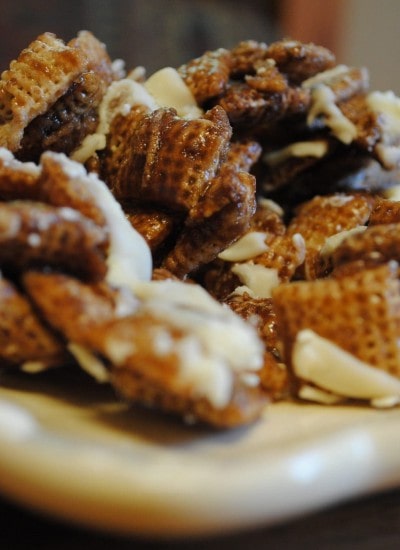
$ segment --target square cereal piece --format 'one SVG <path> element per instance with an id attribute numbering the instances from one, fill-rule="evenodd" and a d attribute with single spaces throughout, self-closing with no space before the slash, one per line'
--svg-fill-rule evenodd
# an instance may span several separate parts
<path id="1" fill-rule="evenodd" d="M 393 223 L 400 223 L 400 201 L 387 199 L 388 198 L 377 197 L 376 202 L 371 214 L 369 221 L 369 225 L 373 225 Z"/>
<path id="2" fill-rule="evenodd" d="M 291 365 L 293 345 L 299 332 L 304 329 L 310 329 L 367 363 L 395 375 L 400 377 L 400 349 L 398 343 L 400 331 L 400 282 L 397 277 L 398 273 L 398 265 L 395 261 L 375 268 L 357 272 L 339 279 L 323 279 L 310 282 L 302 281 L 281 285 L 273 291 L 273 298 L 276 315 L 277 329 L 283 348 L 284 360 Z"/>
<path id="3" fill-rule="evenodd" d="M 366 265 L 371 266 L 389 262 L 390 260 L 400 261 L 400 223 L 383 224 L 368 226 L 365 231 L 351 234 L 333 251 L 332 257 L 332 261 L 334 268 L 339 267 L 351 262 L 359 261 L 363 261 Z"/>
<path id="4" fill-rule="evenodd" d="M 301 234 L 304 239 L 306 247 L 306 254 L 304 263 L 298 273 L 299 277 L 311 280 L 320 276 L 320 252 L 325 243 L 327 238 L 339 233 L 367 223 L 373 204 L 374 199 L 366 195 L 360 194 L 349 194 L 339 193 L 334 195 L 322 196 L 316 196 L 299 207 L 295 216 L 291 221 L 288 227 L 288 235 Z"/>

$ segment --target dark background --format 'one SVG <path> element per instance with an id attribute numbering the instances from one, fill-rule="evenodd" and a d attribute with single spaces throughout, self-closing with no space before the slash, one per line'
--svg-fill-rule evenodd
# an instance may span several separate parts
<path id="1" fill-rule="evenodd" d="M 221 47 L 231 47 L 239 41 L 251 38 L 262 41 L 270 42 L 279 36 L 278 8 L 277 2 L 265 0 L 225 0 L 75 0 L 63 1 L 38 0 L 34 2 L 23 0 L 10 1 L 0 0 L 0 70 L 4 70 L 13 58 L 42 32 L 50 31 L 66 41 L 74 37 L 80 29 L 90 30 L 105 44 L 112 58 L 124 58 L 128 69 L 136 65 L 143 65 L 150 72 L 167 65 L 177 66 L 202 53 L 206 50 Z"/>

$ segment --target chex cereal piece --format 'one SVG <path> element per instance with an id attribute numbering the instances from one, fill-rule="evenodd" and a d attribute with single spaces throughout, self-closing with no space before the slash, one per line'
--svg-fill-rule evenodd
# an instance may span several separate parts
<path id="1" fill-rule="evenodd" d="M 276 315 L 274 309 L 273 303 L 271 298 L 264 299 L 254 298 L 245 293 L 241 295 L 232 294 L 223 302 L 244 319 L 252 323 L 257 328 L 258 332 L 266 347 L 266 349 L 279 358 L 278 344 L 278 337 L 276 329 Z"/>
<path id="2" fill-rule="evenodd" d="M 105 91 L 99 84 L 99 78 L 94 72 L 88 72 L 76 78 L 73 85 L 43 114 L 36 117 L 25 129 L 17 154 L 18 158 L 22 160 L 38 162 L 43 151 L 51 150 L 70 154 L 81 142 L 86 135 L 95 131 L 98 122 L 97 109 Z"/>
<path id="3" fill-rule="evenodd" d="M 127 292 L 111 287 L 104 281 L 97 283 L 86 283 L 74 277 L 63 273 L 45 272 L 29 270 L 22 275 L 22 282 L 25 290 L 35 307 L 50 326 L 55 327 L 58 333 L 62 334 L 67 342 L 81 342 L 85 334 L 93 330 L 94 326 L 107 322 L 120 316 L 132 313 L 137 305 L 137 301 Z"/>
<path id="4" fill-rule="evenodd" d="M 372 92 L 368 93 L 363 93 L 356 94 L 337 104 L 341 111 L 345 116 L 354 126 L 356 130 L 354 141 L 358 148 L 365 151 L 377 159 L 386 170 L 392 170 L 398 168 L 400 160 L 400 155 L 398 148 L 400 141 L 400 132 L 395 130 L 396 124 L 395 113 L 398 108 L 400 100 L 391 93 Z"/>
<path id="5" fill-rule="evenodd" d="M 220 96 L 225 91 L 229 77 L 231 68 L 231 56 L 229 51 L 223 48 L 213 51 L 209 51 L 205 53 L 200 57 L 190 61 L 177 69 L 179 73 L 193 94 L 198 103 L 202 104 L 207 100 Z"/>
<path id="6" fill-rule="evenodd" d="M 285 362 L 291 365 L 293 348 L 297 335 L 304 329 L 310 329 L 366 363 L 400 377 L 400 350 L 398 343 L 400 324 L 400 282 L 397 276 L 398 267 L 396 261 L 373 268 L 361 271 L 336 279 L 322 279 L 314 281 L 300 281 L 282 285 L 273 290 L 273 297 L 278 333 L 281 338 Z"/>
<path id="7" fill-rule="evenodd" d="M 250 231 L 244 235 L 242 239 L 257 239 L 257 243 L 265 235 L 263 247 L 264 251 L 255 253 L 251 258 L 241 261 L 229 260 L 225 253 L 230 253 L 230 249 L 222 253 L 222 258 L 229 262 L 229 267 L 220 266 L 218 270 L 218 264 L 212 266 L 210 271 L 205 278 L 206 288 L 217 296 L 227 292 L 248 292 L 255 298 L 268 298 L 272 288 L 281 283 L 291 280 L 299 267 L 303 264 L 305 256 L 305 244 L 301 235 L 284 235 L 271 238 L 266 234 L 254 234 Z M 216 275 L 222 280 L 215 283 Z"/>
<path id="8" fill-rule="evenodd" d="M 227 162 L 236 166 L 241 170 L 250 171 L 253 166 L 259 159 L 262 151 L 262 147 L 257 141 L 246 139 L 238 141 L 232 141 L 227 154 L 226 161 Z"/>
<path id="9" fill-rule="evenodd" d="M 303 263 L 305 259 L 305 242 L 300 234 L 276 236 L 269 245 L 267 250 L 253 259 L 254 265 L 261 265 L 270 269 L 276 269 L 280 282 L 285 282 L 291 280 L 295 274 L 297 270 Z"/>
<path id="10" fill-rule="evenodd" d="M 135 316 L 119 320 L 104 326 L 102 330 L 92 332 L 92 344 L 97 351 L 103 353 L 112 364 L 112 382 L 117 391 L 130 400 L 187 417 L 191 417 L 222 427 L 238 425 L 254 420 L 259 416 L 266 402 L 266 395 L 257 383 L 258 375 L 253 379 L 254 373 L 249 369 L 247 378 L 230 370 L 229 364 L 219 365 L 217 361 L 209 365 L 207 380 L 203 377 L 203 383 L 185 376 L 185 370 L 190 366 L 194 374 L 201 365 L 197 362 L 212 359 L 207 350 L 203 349 L 190 325 L 186 329 L 176 326 L 173 317 L 169 323 L 153 314 L 139 312 Z M 125 350 L 123 358 L 118 351 L 122 345 Z M 192 354 L 188 355 L 187 345 L 192 349 Z M 213 328 L 218 331 L 218 322 Z M 202 372 L 206 367 L 206 363 L 203 363 Z"/>
<path id="11" fill-rule="evenodd" d="M 285 280 L 289 280 L 298 266 L 304 261 L 304 247 L 301 246 L 302 242 L 301 237 L 285 237 L 286 227 L 282 218 L 284 214 L 277 205 L 267 200 L 259 200 L 256 210 L 250 221 L 250 228 L 239 240 L 219 254 L 218 258 L 203 269 L 202 278 L 202 284 L 213 296 L 220 300 L 224 300 L 238 287 L 242 286 L 241 279 L 235 270 L 244 265 L 245 273 L 250 274 L 255 264 L 268 268 L 276 269 Z M 245 267 L 248 262 L 249 270 Z"/>
<path id="12" fill-rule="evenodd" d="M 259 198 L 257 204 L 257 209 L 251 221 L 251 229 L 254 231 L 261 231 L 269 234 L 268 241 L 269 243 L 274 237 L 284 235 L 286 231 L 286 225 L 283 219 L 284 215 L 284 210 L 277 204 L 269 199 Z"/>
<path id="13" fill-rule="evenodd" d="M 183 228 L 172 251 L 164 259 L 161 265 L 182 278 L 214 260 L 220 252 L 224 250 L 247 231 L 256 208 L 256 184 L 254 176 L 247 172 L 238 170 L 234 165 L 226 163 L 221 168 L 216 176 L 210 181 L 207 189 L 190 211 Z"/>
<path id="14" fill-rule="evenodd" d="M 176 233 L 176 219 L 169 213 L 157 210 L 155 208 L 125 207 L 125 214 L 132 225 L 144 238 L 152 251 L 153 257 L 157 257 L 158 253 L 162 254 L 163 248 Z"/>
<path id="15" fill-rule="evenodd" d="M 263 299 L 252 298 L 245 293 L 240 295 L 234 294 L 230 295 L 224 302 L 236 313 L 256 327 L 259 335 L 265 345 L 264 362 L 259 374 L 261 385 L 272 400 L 278 400 L 287 395 L 289 391 L 289 377 L 288 372 L 280 357 L 278 337 L 276 327 L 276 316 L 271 298 Z"/>
<path id="16" fill-rule="evenodd" d="M 360 194 L 338 194 L 326 196 L 316 196 L 299 207 L 295 216 L 289 224 L 287 234 L 292 235 L 299 234 L 304 238 L 306 249 L 305 260 L 300 273 L 307 279 L 313 279 L 320 275 L 321 267 L 321 259 L 319 254 L 328 237 L 367 223 L 373 204 L 373 198 Z"/>
<path id="17" fill-rule="evenodd" d="M 291 87 L 278 71 L 266 71 L 260 70 L 258 77 L 249 77 L 249 82 L 234 81 L 230 84 L 222 97 L 218 100 L 218 104 L 222 106 L 227 113 L 233 127 L 262 130 L 272 126 L 279 121 L 298 115 L 305 114 L 310 106 L 310 95 L 309 90 L 304 90 L 299 87 Z M 278 94 L 275 89 L 281 89 Z"/>
<path id="18" fill-rule="evenodd" d="M 218 254 L 243 234 L 248 228 L 255 209 L 255 177 L 246 170 L 259 158 L 260 147 L 256 141 L 243 141 L 231 146 L 230 141 L 232 131 L 225 112 L 217 105 L 200 118 L 189 120 L 179 117 L 174 109 L 161 109 L 148 113 L 142 109 L 134 109 L 125 117 L 116 117 L 112 123 L 102 172 L 102 176 L 128 211 L 131 204 L 134 211 L 143 207 L 175 214 L 175 226 L 182 228 L 178 234 L 164 236 L 167 242 L 163 257 L 159 261 L 161 266 L 182 278 L 215 259 Z"/>
<path id="19" fill-rule="evenodd" d="M 56 255 L 60 256 L 60 264 L 58 268 L 99 278 L 104 277 L 104 267 L 107 267 L 107 279 L 118 286 L 122 284 L 131 286 L 137 278 L 151 278 L 151 252 L 142 236 L 131 226 L 120 205 L 104 182 L 99 179 L 97 175 L 86 171 L 83 165 L 70 159 L 64 154 L 47 151 L 41 156 L 41 165 L 37 166 L 32 163 L 23 163 L 15 159 L 9 151 L 0 148 L 0 197 L 3 191 L 4 198 L 19 205 L 20 209 L 19 215 L 9 203 L 1 205 L 4 218 L 21 215 L 28 226 L 21 226 L 21 234 L 18 238 L 18 220 L 13 238 L 20 239 L 20 246 L 27 246 L 25 258 L 41 264 L 46 261 L 45 241 L 50 246 L 47 259 L 55 269 Z M 13 259 L 11 249 L 5 253 L 15 267 L 19 261 L 23 268 L 23 257 Z M 33 233 L 35 224 L 38 224 L 38 235 L 31 237 L 23 244 L 30 226 Z M 84 254 L 87 249 L 89 262 L 88 266 L 79 259 L 79 249 Z M 66 239 L 66 254 L 62 254 L 62 240 L 57 244 L 57 240 L 62 237 Z M 79 240 L 79 232 L 82 237 L 74 252 L 72 244 L 75 238 Z M 50 227 L 60 217 L 60 225 L 52 232 Z M 68 269 L 68 257 L 75 258 Z M 44 243 L 39 239 L 43 231 Z M 29 204 L 32 204 L 32 212 L 29 212 Z M 25 201 L 26 196 L 30 197 L 30 201 Z M 12 183 L 16 183 L 15 190 Z"/>
<path id="20" fill-rule="evenodd" d="M 104 280 L 97 283 L 87 283 L 63 273 L 45 272 L 30 270 L 21 275 L 22 284 L 29 298 L 35 309 L 45 321 L 47 325 L 53 327 L 63 338 L 65 347 L 80 366 L 99 382 L 109 382 L 109 372 L 104 361 L 98 358 L 87 348 L 79 344 L 85 341 L 85 336 L 97 326 L 106 322 L 132 313 L 137 308 L 137 301 L 129 291 L 109 286 Z"/>
<path id="21" fill-rule="evenodd" d="M 391 260 L 400 261 L 400 222 L 398 223 L 391 223 L 368 226 L 366 230 L 364 231 L 351 234 L 341 242 L 333 252 L 332 257 L 333 268 L 335 268 L 351 262 L 362 261 L 367 265 L 373 265 L 385 263 Z"/>
<path id="22" fill-rule="evenodd" d="M 268 59 L 263 62 L 259 62 L 256 66 L 256 72 L 254 75 L 250 74 L 245 76 L 246 83 L 252 88 L 264 94 L 281 94 L 287 91 L 288 85 L 286 77 L 279 71 L 274 62 Z"/>
<path id="23" fill-rule="evenodd" d="M 10 68 L 2 73 L 0 84 L 0 118 L 2 122 L 0 132 L 0 144 L 14 151 L 18 148 L 24 129 L 31 120 L 41 114 L 65 92 L 84 68 L 86 63 L 82 52 L 78 49 L 67 45 L 53 34 L 45 32 L 34 41 L 10 64 Z"/>
<path id="24" fill-rule="evenodd" d="M 357 128 L 356 144 L 368 151 L 388 170 L 398 168 L 400 161 L 400 153 L 399 149 L 400 139 L 400 133 L 397 126 L 400 99 L 391 91 L 383 92 L 373 91 L 355 97 L 348 102 L 340 105 L 342 112 L 354 123 Z"/>
<path id="25" fill-rule="evenodd" d="M 345 105 L 348 100 L 351 104 L 356 105 L 359 99 L 363 97 L 369 86 L 369 74 L 366 68 L 351 67 L 344 65 L 338 65 L 329 70 L 317 74 L 303 82 L 303 87 L 309 89 L 318 96 L 318 87 L 320 92 L 327 91 L 326 88 L 329 88 L 328 96 L 332 98 L 337 105 L 341 108 Z M 358 118 L 353 115 L 351 118 L 355 120 Z M 348 111 L 350 115 L 350 108 Z"/>
<path id="26" fill-rule="evenodd" d="M 344 115 L 356 125 L 357 129 L 357 135 L 355 139 L 358 146 L 366 150 L 373 151 L 381 135 L 381 132 L 378 123 L 377 116 L 368 107 L 365 94 L 358 94 L 339 104 L 340 108 Z"/>
<path id="27" fill-rule="evenodd" d="M 291 392 L 291 387 L 292 383 L 291 379 L 291 375 L 285 364 L 272 353 L 266 350 L 264 356 L 264 361 L 263 366 L 260 372 L 260 384 L 271 400 L 271 401 L 275 402 L 289 397 Z"/>
<path id="28" fill-rule="evenodd" d="M 262 129 L 269 131 L 277 121 L 293 118 L 294 115 L 306 115 L 311 104 L 311 88 L 300 86 L 303 81 L 334 66 L 335 58 L 332 52 L 322 47 L 311 44 L 305 44 L 291 40 L 282 40 L 268 46 L 253 41 L 241 42 L 231 50 L 232 67 L 230 80 L 224 92 L 217 101 L 225 109 L 232 124 L 239 127 L 252 128 L 258 132 Z"/>
<path id="29" fill-rule="evenodd" d="M 71 165 L 66 164 L 66 159 L 61 155 L 45 152 L 41 157 L 39 165 L 29 162 L 22 162 L 15 158 L 12 153 L 4 148 L 0 148 L 0 198 L 5 201 L 22 200 L 29 200 L 42 202 L 56 207 L 67 207 L 75 209 L 101 226 L 105 226 L 105 215 L 94 199 L 93 192 L 89 190 L 87 184 L 82 177 L 77 177 L 77 173 L 71 169 Z"/>
<path id="30" fill-rule="evenodd" d="M 226 111 L 232 124 L 235 126 L 258 129 L 271 127 L 276 121 L 291 117 L 296 114 L 305 114 L 310 106 L 311 97 L 310 90 L 300 86 L 302 81 L 333 66 L 335 62 L 335 57 L 328 49 L 312 44 L 304 44 L 291 40 L 282 40 L 269 45 L 249 40 L 241 42 L 230 50 L 231 60 L 231 78 L 217 100 Z"/>
<path id="31" fill-rule="evenodd" d="M 306 44 L 298 41 L 287 39 L 272 42 L 268 47 L 264 57 L 272 59 L 283 73 L 287 75 L 290 80 L 294 82 L 299 83 L 306 79 L 311 77 L 318 73 L 325 71 L 335 65 L 335 56 L 331 51 L 324 47 L 311 43 Z"/>
<path id="32" fill-rule="evenodd" d="M 9 69 L 3 72 L 0 81 L 0 145 L 20 154 L 22 160 L 38 160 L 41 152 L 47 149 L 57 150 L 68 153 L 78 146 L 83 137 L 94 129 L 97 123 L 97 108 L 107 87 L 114 77 L 111 62 L 103 45 L 89 32 L 83 30 L 77 37 L 67 44 L 51 33 L 44 33 L 23 50 L 17 59 L 11 62 Z"/>
<path id="33" fill-rule="evenodd" d="M 9 281 L 0 276 L 0 358 L 2 366 L 7 365 L 25 366 L 29 369 L 34 370 L 64 364 L 68 361 L 68 356 L 63 343 L 54 332 L 41 321 L 25 296 Z"/>
<path id="34" fill-rule="evenodd" d="M 77 211 L 67 207 L 58 208 L 34 201 L 13 201 L 6 203 L 0 203 L 0 265 L 10 270 L 22 271 L 30 267 L 39 266 L 63 269 L 80 275 L 91 280 L 99 280 L 103 278 L 107 270 L 105 258 L 108 244 L 108 235 L 104 230 L 82 215 Z"/>
<path id="35" fill-rule="evenodd" d="M 14 158 L 14 155 L 8 150 L 4 148 L 0 148 L 0 200 L 7 200 L 25 199 L 34 200 L 38 198 L 39 190 L 39 184 L 40 168 L 32 163 L 23 163 Z"/>
<path id="36" fill-rule="evenodd" d="M 218 258 L 206 266 L 206 267 L 201 275 L 201 284 L 213 297 L 219 301 L 223 301 L 227 299 L 235 289 L 241 285 L 240 280 L 237 275 L 233 273 L 230 263 Z"/>
<path id="37" fill-rule="evenodd" d="M 189 120 L 179 117 L 174 109 L 159 109 L 149 114 L 134 109 L 125 117 L 123 129 L 126 139 L 121 143 L 121 117 L 115 117 L 111 126 L 102 176 L 112 189 L 118 199 L 153 202 L 178 212 L 187 211 L 195 204 L 210 180 L 217 172 L 220 162 L 225 158 L 231 136 L 231 128 L 226 115 L 220 107 L 214 107 L 201 118 Z"/>
<path id="38" fill-rule="evenodd" d="M 111 379 L 113 386 L 122 398 L 151 409 L 162 411 L 169 414 L 181 416 L 188 423 L 202 422 L 219 429 L 236 427 L 254 422 L 259 418 L 267 402 L 267 393 L 258 387 L 251 388 L 239 383 L 235 383 L 229 403 L 222 408 L 215 407 L 205 398 L 194 398 L 190 396 L 184 395 L 180 391 L 169 388 L 156 380 L 149 381 L 143 374 L 132 371 L 128 368 L 120 368 L 113 370 Z"/>
<path id="39" fill-rule="evenodd" d="M 86 70 L 95 73 L 99 78 L 99 82 L 103 87 L 110 83 L 113 79 L 119 77 L 114 72 L 109 55 L 103 42 L 99 41 L 90 31 L 80 31 L 68 44 L 68 46 L 76 48 L 82 51 L 85 57 L 86 63 Z"/>
<path id="40" fill-rule="evenodd" d="M 391 200 L 380 197 L 376 197 L 375 205 L 371 212 L 369 220 L 369 226 L 374 225 L 390 223 L 400 223 L 400 201 Z"/>
<path id="41" fill-rule="evenodd" d="M 261 126 L 268 118 L 267 114 L 273 113 L 278 110 L 280 106 L 279 98 L 274 98 L 275 102 L 274 109 L 269 108 L 270 104 L 263 94 L 254 88 L 252 88 L 247 84 L 240 81 L 229 86 L 223 96 L 218 100 L 218 104 L 224 109 L 227 114 L 232 125 L 239 127 L 244 127 Z"/>
<path id="42" fill-rule="evenodd" d="M 240 41 L 238 44 L 231 49 L 231 76 L 234 78 L 238 78 L 243 77 L 247 74 L 254 74 L 256 62 L 265 60 L 266 54 L 268 47 L 266 43 L 253 40 Z"/>
<path id="43" fill-rule="evenodd" d="M 78 177 L 74 171 L 69 169 L 62 156 L 56 155 L 51 152 L 45 152 L 41 157 L 40 167 L 41 171 L 37 182 L 38 192 L 36 199 L 56 207 L 67 207 L 75 210 L 98 225 L 104 227 L 106 223 L 104 212 L 99 206 L 98 202 L 94 200 L 93 191 L 88 189 L 87 183 L 83 177 Z"/>
<path id="44" fill-rule="evenodd" d="M 98 109 L 101 101 L 108 87 L 114 78 L 113 67 L 109 56 L 104 45 L 91 33 L 87 31 L 80 31 L 77 36 L 69 42 L 68 46 L 76 48 L 82 51 L 86 65 L 84 70 L 77 77 L 65 93 L 43 114 L 38 116 L 25 128 L 18 154 L 19 159 L 38 161 L 42 152 L 48 150 L 61 152 L 69 154 L 80 145 L 85 136 L 95 131 L 98 123 Z"/>
<path id="45" fill-rule="evenodd" d="M 43 316 L 64 335 L 67 341 L 82 346 L 109 365 L 110 381 L 118 392 L 128 400 L 187 417 L 191 417 L 218 426 L 232 426 L 246 423 L 259 417 L 267 398 L 259 383 L 258 373 L 262 366 L 263 348 L 255 330 L 227 308 L 214 301 L 198 286 L 168 279 L 154 281 L 138 286 L 131 310 L 115 307 L 113 292 L 98 286 L 88 285 L 64 276 L 35 273 L 27 273 L 23 280 L 28 293 Z M 65 303 L 65 315 L 59 316 L 60 305 Z"/>

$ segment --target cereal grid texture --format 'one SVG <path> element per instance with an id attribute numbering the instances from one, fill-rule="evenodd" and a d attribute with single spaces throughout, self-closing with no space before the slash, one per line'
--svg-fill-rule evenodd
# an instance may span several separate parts
<path id="1" fill-rule="evenodd" d="M 400 283 L 397 277 L 397 265 L 384 265 L 373 269 L 359 272 L 350 277 L 320 280 L 311 282 L 298 281 L 278 287 L 274 292 L 273 296 L 277 317 L 278 331 L 284 343 L 286 358 L 290 363 L 293 344 L 299 331 L 309 329 L 330 340 L 365 362 L 380 368 L 396 376 L 400 376 L 400 350 L 398 344 L 398 337 L 400 329 Z"/>

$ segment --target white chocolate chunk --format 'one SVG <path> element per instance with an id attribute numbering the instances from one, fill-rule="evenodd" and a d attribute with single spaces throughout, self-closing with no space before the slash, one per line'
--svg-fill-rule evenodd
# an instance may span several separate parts
<path id="1" fill-rule="evenodd" d="M 273 268 L 268 268 L 262 265 L 249 262 L 246 263 L 236 264 L 232 267 L 232 271 L 239 279 L 243 284 L 250 295 L 255 298 L 270 298 L 271 296 L 272 290 L 280 284 L 280 280 L 277 269 Z"/>
<path id="2" fill-rule="evenodd" d="M 197 118 L 202 115 L 202 110 L 198 106 L 196 101 L 192 93 L 179 74 L 173 67 L 166 67 L 151 75 L 144 85 L 145 89 L 151 94 L 157 104 L 161 107 L 170 107 L 175 108 L 179 116 L 187 118 Z"/>
<path id="3" fill-rule="evenodd" d="M 266 236 L 265 232 L 250 231 L 218 255 L 219 258 L 225 261 L 234 262 L 244 261 L 255 257 L 268 250 L 268 246 L 265 242 Z"/>
<path id="4" fill-rule="evenodd" d="M 372 400 L 396 396 L 400 396 L 400 380 L 389 374 L 364 362 L 342 349 L 334 343 L 320 336 L 310 329 L 304 329 L 298 333 L 293 349 L 292 360 L 294 370 L 297 376 L 335 394 L 351 398 Z"/>

